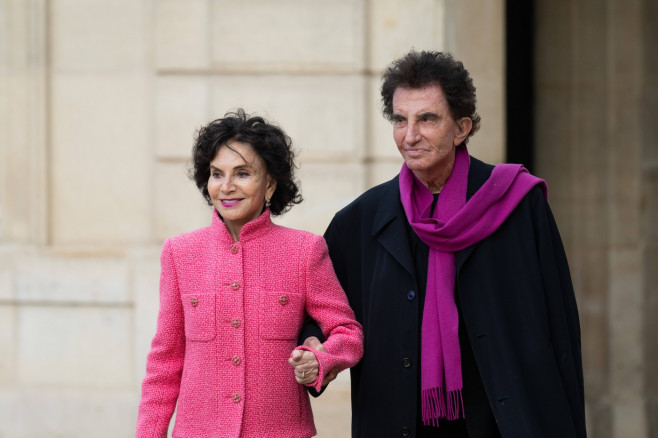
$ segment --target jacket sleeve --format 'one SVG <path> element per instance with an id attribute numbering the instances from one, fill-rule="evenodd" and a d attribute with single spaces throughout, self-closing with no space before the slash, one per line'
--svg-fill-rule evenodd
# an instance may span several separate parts
<path id="1" fill-rule="evenodd" d="M 332 248 L 336 253 L 338 245 L 337 244 L 332 247 L 332 243 L 338 243 L 335 230 L 335 220 L 331 222 L 331 223 L 325 233 L 324 237 L 328 247 L 329 254 L 334 270 L 339 282 L 343 288 L 343 290 L 347 292 L 344 282 L 345 276 L 341 268 L 337 263 L 338 259 L 334 253 L 332 253 Z M 322 331 L 316 321 L 307 314 L 304 324 L 300 333 L 298 341 L 300 345 L 303 344 L 306 339 L 312 336 L 317 337 L 322 343 L 326 340 Z"/>
<path id="2" fill-rule="evenodd" d="M 319 391 L 321 389 L 324 376 L 337 366 L 340 371 L 353 366 L 360 360 L 363 354 L 363 335 L 362 326 L 357 322 L 343 290 L 338 281 L 328 254 L 327 246 L 323 238 L 319 236 L 313 236 L 309 243 L 310 247 L 306 267 L 306 309 L 308 313 L 317 323 L 326 339 L 323 345 L 327 351 L 326 353 L 309 349 L 305 347 L 297 347 L 312 352 L 317 356 L 319 367 L 319 375 L 317 380 L 310 385 Z"/>
<path id="3" fill-rule="evenodd" d="M 304 343 L 307 338 L 314 336 L 318 338 L 322 343 L 326 340 L 321 330 L 315 321 L 307 314 L 302 329 L 298 338 L 298 342 L 300 345 Z"/>
<path id="4" fill-rule="evenodd" d="M 167 240 L 164 244 L 161 256 L 160 303 L 156 333 L 152 341 L 151 349 L 147 357 L 146 374 L 142 384 L 142 395 L 138 413 L 136 438 L 166 438 L 169 424 L 174 411 L 179 393 L 185 350 L 185 344 L 183 310 L 179 292 L 175 265 L 172 255 L 171 240 Z"/>
<path id="5" fill-rule="evenodd" d="M 546 302 L 549 322 L 555 358 L 569 403 L 576 432 L 579 437 L 586 437 L 583 374 L 582 368 L 581 339 L 578 310 L 565 251 L 553 216 L 547 201 L 543 196 L 534 196 L 535 206 L 535 235 L 544 288 L 546 292 Z"/>

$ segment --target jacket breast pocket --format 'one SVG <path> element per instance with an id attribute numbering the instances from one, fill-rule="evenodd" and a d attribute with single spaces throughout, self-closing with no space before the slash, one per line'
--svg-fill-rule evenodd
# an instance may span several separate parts
<path id="1" fill-rule="evenodd" d="M 298 293 L 280 292 L 266 292 L 261 295 L 261 320 L 260 331 L 262 339 L 271 340 L 288 340 L 297 339 L 304 314 L 304 302 L 303 295 Z"/>
<path id="2" fill-rule="evenodd" d="M 187 340 L 192 341 L 210 341 L 214 339 L 216 335 L 215 312 L 216 314 L 215 303 L 216 298 L 214 293 L 200 293 L 196 294 L 181 294 L 181 297 L 184 310 L 184 315 L 185 335 Z"/>

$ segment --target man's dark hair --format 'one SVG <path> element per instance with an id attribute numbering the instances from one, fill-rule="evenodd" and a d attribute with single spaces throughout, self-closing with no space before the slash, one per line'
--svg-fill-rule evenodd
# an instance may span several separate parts
<path id="1" fill-rule="evenodd" d="M 451 115 L 455 121 L 468 116 L 472 121 L 472 128 L 468 136 L 472 135 L 479 129 L 480 117 L 476 111 L 476 99 L 475 88 L 471 77 L 461 62 L 456 60 L 449 53 L 424 51 L 420 52 L 412 50 L 407 54 L 391 63 L 382 75 L 382 82 L 381 93 L 384 116 L 390 121 L 393 113 L 393 96 L 397 88 L 417 89 L 435 85 L 439 85 L 446 99 Z"/>

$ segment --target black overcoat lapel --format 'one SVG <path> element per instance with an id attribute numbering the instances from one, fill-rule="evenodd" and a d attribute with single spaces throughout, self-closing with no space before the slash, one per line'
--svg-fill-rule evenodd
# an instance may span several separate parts
<path id="1" fill-rule="evenodd" d="M 407 233 L 407 219 L 400 201 L 399 182 L 399 176 L 387 183 L 386 195 L 385 199 L 395 199 L 397 202 L 385 202 L 380 204 L 373 219 L 372 234 L 378 241 L 391 255 L 411 276 L 415 278 L 415 271 Z"/>

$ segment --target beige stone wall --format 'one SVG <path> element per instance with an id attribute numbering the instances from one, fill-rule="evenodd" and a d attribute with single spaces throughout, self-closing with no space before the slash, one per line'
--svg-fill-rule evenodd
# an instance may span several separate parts
<path id="1" fill-rule="evenodd" d="M 0 437 L 127 437 L 133 434 L 139 390 L 157 312 L 160 243 L 166 237 L 207 225 L 210 211 L 187 177 L 188 158 L 195 129 L 239 105 L 282 124 L 299 148 L 300 175 L 305 202 L 280 220 L 284 224 L 321 233 L 335 212 L 368 187 L 393 177 L 401 162 L 390 136 L 390 128 L 379 114 L 378 92 L 379 74 L 386 64 L 411 48 L 453 51 L 472 71 L 478 91 L 483 128 L 471 143 L 471 151 L 491 162 L 503 160 L 503 72 L 502 1 L 333 0 L 229 1 L 197 0 L 0 0 Z M 345 437 L 349 428 L 348 377 L 346 372 L 314 406 L 321 437 Z M 486 37 L 474 37 L 463 27 L 486 29 Z"/>
<path id="2" fill-rule="evenodd" d="M 655 118 L 658 108 L 658 65 L 655 60 L 657 10 L 654 2 L 640 0 L 599 2 L 586 0 L 564 2 L 538 1 L 537 82 L 537 162 L 539 174 L 548 180 L 550 197 L 568 253 L 581 316 L 585 386 L 589 431 L 592 437 L 658 437 L 657 383 L 658 379 L 656 328 L 658 305 L 656 284 L 658 215 L 657 211 L 658 139 Z"/>

